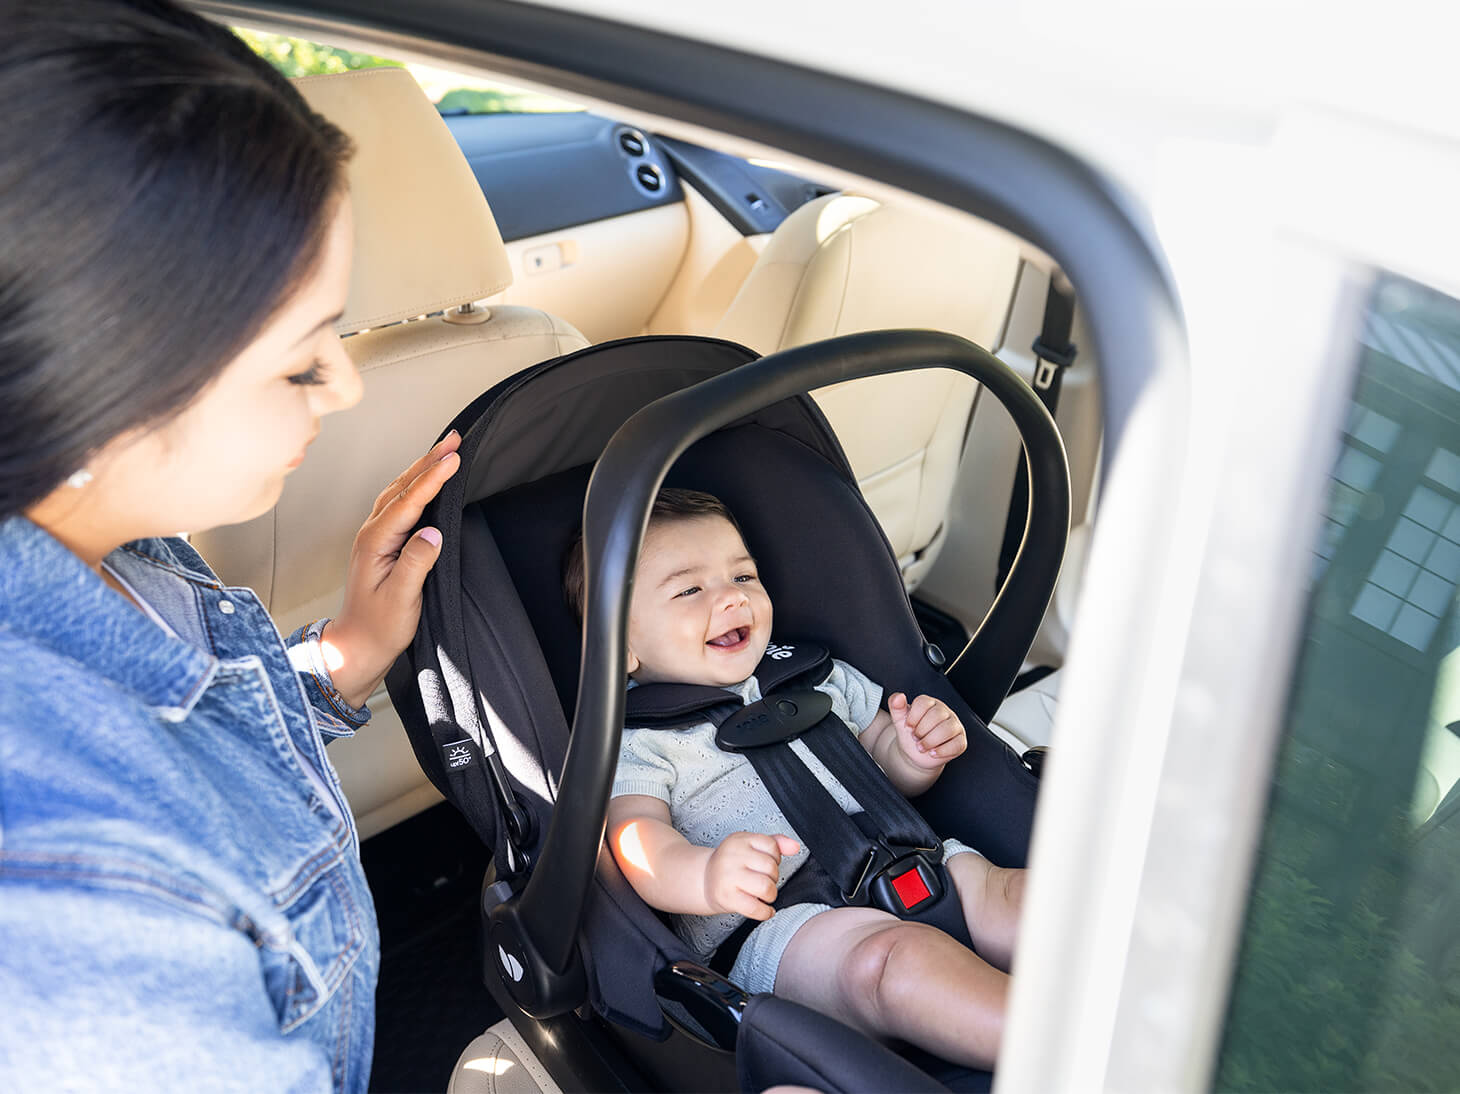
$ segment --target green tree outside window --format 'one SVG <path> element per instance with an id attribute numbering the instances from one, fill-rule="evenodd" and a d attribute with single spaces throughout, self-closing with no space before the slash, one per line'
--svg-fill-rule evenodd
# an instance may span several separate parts
<path id="1" fill-rule="evenodd" d="M 408 68 L 442 114 L 549 113 L 581 110 L 578 106 L 535 92 L 501 86 L 429 66 L 412 64 L 293 37 L 234 27 L 234 32 L 258 54 L 289 78 L 342 72 L 379 67 Z"/>

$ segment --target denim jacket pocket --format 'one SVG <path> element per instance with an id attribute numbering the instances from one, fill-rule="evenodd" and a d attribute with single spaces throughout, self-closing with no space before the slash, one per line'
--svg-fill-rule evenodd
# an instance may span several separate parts
<path id="1" fill-rule="evenodd" d="M 337 868 L 322 874 L 284 913 L 290 922 L 283 947 L 265 947 L 263 957 L 265 986 L 276 1010 L 281 1032 L 287 1034 L 307 1021 L 324 1007 L 345 980 L 364 950 L 367 931 L 349 886 Z"/>

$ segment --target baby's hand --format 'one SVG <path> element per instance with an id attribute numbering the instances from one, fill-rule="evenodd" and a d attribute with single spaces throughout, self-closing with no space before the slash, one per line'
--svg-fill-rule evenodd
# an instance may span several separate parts
<path id="1" fill-rule="evenodd" d="M 967 749 L 966 732 L 960 720 L 944 702 L 927 695 L 920 695 L 910 705 L 904 693 L 895 693 L 889 698 L 888 707 L 902 755 L 914 766 L 927 770 L 938 769 Z"/>
<path id="2" fill-rule="evenodd" d="M 706 867 L 705 897 L 715 912 L 732 912 L 757 920 L 768 920 L 773 913 L 772 903 L 776 898 L 781 856 L 798 853 L 800 844 L 787 836 L 738 831 L 726 837 L 713 851 Z"/>

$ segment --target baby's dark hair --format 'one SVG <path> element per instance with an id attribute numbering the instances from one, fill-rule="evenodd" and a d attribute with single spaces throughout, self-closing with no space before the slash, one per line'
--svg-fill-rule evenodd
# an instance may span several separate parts
<path id="1" fill-rule="evenodd" d="M 713 516 L 724 518 L 740 533 L 740 528 L 733 514 L 721 500 L 707 492 L 678 488 L 662 488 L 656 498 L 649 513 L 649 529 L 657 524 Z M 584 612 L 585 550 L 581 528 L 565 555 L 563 570 L 563 583 L 565 600 L 578 621 L 582 622 Z"/>

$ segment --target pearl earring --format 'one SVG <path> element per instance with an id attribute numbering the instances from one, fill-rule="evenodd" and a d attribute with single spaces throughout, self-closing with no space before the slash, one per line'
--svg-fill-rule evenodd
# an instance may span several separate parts
<path id="1" fill-rule="evenodd" d="M 87 468 L 83 468 L 69 475 L 66 481 L 67 486 L 75 489 L 79 489 L 84 487 L 93 481 L 93 475 Z"/>

